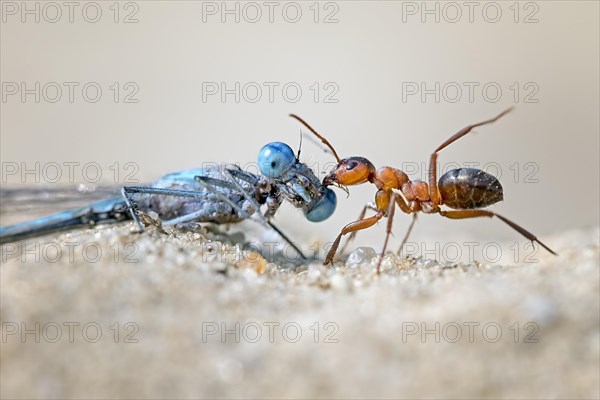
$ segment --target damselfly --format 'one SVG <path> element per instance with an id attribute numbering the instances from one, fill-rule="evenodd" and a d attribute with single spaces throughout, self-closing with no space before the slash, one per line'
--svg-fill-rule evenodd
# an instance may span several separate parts
<path id="1" fill-rule="evenodd" d="M 308 220 L 314 222 L 323 221 L 333 214 L 337 202 L 335 193 L 331 189 L 324 187 L 311 169 L 299 160 L 299 156 L 286 143 L 272 142 L 261 148 L 258 157 L 258 168 L 260 174 L 251 173 L 233 165 L 185 170 L 169 174 L 146 186 L 123 186 L 120 195 L 97 201 L 83 207 L 61 212 L 10 226 L 0 227 L 0 244 L 22 240 L 47 234 L 104 224 L 133 220 L 138 231 L 144 230 L 138 211 L 156 213 L 165 226 L 192 222 L 222 224 L 236 223 L 250 219 L 274 230 L 302 255 L 300 249 L 270 221 L 284 200 L 301 209 Z M 4 190 L 3 197 L 10 193 Z"/>

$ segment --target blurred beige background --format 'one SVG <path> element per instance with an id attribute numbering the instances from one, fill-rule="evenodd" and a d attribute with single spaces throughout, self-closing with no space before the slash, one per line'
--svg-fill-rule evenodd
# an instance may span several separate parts
<path id="1" fill-rule="evenodd" d="M 75 3 L 71 23 L 67 6 L 28 2 L 29 15 L 20 2 L 2 2 L 1 49 L 1 132 L 2 186 L 34 185 L 32 175 L 12 174 L 14 166 L 49 168 L 56 163 L 62 166 L 62 183 L 69 183 L 66 163 L 81 163 L 73 169 L 75 182 L 89 183 L 82 173 L 82 164 L 95 163 L 101 167 L 101 184 L 124 183 L 127 172 L 142 183 L 171 171 L 199 166 L 204 162 L 253 162 L 260 147 L 271 140 L 285 141 L 297 149 L 300 125 L 286 116 L 291 112 L 301 115 L 334 143 L 341 156 L 364 155 L 376 164 L 418 169 L 420 175 L 431 151 L 454 132 L 468 124 L 491 117 L 510 106 L 517 106 L 511 115 L 446 149 L 439 162 L 499 166 L 506 200 L 493 208 L 543 237 L 569 228 L 598 225 L 599 182 L 599 7 L 597 1 L 476 3 L 473 10 L 460 3 L 412 2 L 275 2 L 270 23 L 268 5 L 227 2 L 232 13 L 224 13 L 222 2 L 142 1 L 118 3 Z M 373 199 L 374 187 L 352 187 L 349 200 L 338 190 L 339 207 L 334 217 L 316 226 L 288 207 L 280 214 L 294 222 L 282 223 L 294 238 L 331 239 L 344 224 L 355 218 L 364 203 Z M 467 238 L 522 241 L 518 235 L 497 221 L 452 221 L 423 216 L 414 232 L 413 240 L 437 240 L 451 235 Z M 304 139 L 302 160 L 326 170 L 332 158 Z M 379 246 L 385 229 L 383 224 L 358 237 L 359 244 Z M 239 103 L 231 93 L 221 99 L 220 84 L 232 90 L 239 81 Z M 397 218 L 396 247 L 410 218 Z M 35 82 L 41 83 L 38 92 L 22 97 L 22 83 L 35 92 Z M 440 89 L 422 97 L 421 84 L 435 91 L 437 81 Z M 56 186 L 42 172 L 41 183 Z M 92 103 L 97 86 L 103 93 Z M 69 98 L 69 85 L 74 88 L 72 102 Z M 56 86 L 62 89 L 61 97 L 57 99 Z"/>

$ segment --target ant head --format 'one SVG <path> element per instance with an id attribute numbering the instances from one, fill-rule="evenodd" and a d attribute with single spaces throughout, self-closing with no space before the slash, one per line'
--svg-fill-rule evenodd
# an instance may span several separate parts
<path id="1" fill-rule="evenodd" d="M 361 157 L 353 157 L 340 159 L 335 149 L 327 139 L 316 131 L 310 125 L 297 115 L 290 114 L 291 117 L 299 121 L 327 146 L 335 157 L 338 164 L 323 181 L 324 186 L 335 184 L 343 186 L 360 184 L 372 180 L 375 173 L 375 168 L 371 162 L 365 158 Z"/>
<path id="2" fill-rule="evenodd" d="M 333 184 L 346 185 L 354 185 L 363 183 L 371 180 L 375 171 L 374 165 L 368 160 L 362 157 L 351 157 L 340 160 L 339 164 L 324 178 L 323 185 L 327 186 Z"/>

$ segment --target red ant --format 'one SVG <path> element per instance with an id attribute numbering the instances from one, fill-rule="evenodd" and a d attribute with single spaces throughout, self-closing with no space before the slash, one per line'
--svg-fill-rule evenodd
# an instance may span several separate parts
<path id="1" fill-rule="evenodd" d="M 346 225 L 334 241 L 325 259 L 324 265 L 331 263 L 339 246 L 342 236 L 351 233 L 346 244 L 353 238 L 357 231 L 371 227 L 386 215 L 388 219 L 385 242 L 377 266 L 377 274 L 380 274 L 380 267 L 391 233 L 394 214 L 396 205 L 405 213 L 413 215 L 413 219 L 403 240 L 400 250 L 406 242 L 416 220 L 419 211 L 429 214 L 437 213 L 446 218 L 457 219 L 484 217 L 497 217 L 531 241 L 536 242 L 552 254 L 557 255 L 534 235 L 510 220 L 496 213 L 481 209 L 503 200 L 503 189 L 497 178 L 481 170 L 472 168 L 462 168 L 450 170 L 437 181 L 437 162 L 438 152 L 467 134 L 474 128 L 493 123 L 513 109 L 511 107 L 494 118 L 463 128 L 443 143 L 431 154 L 428 175 L 428 183 L 417 180 L 411 181 L 403 171 L 387 166 L 376 169 L 368 159 L 358 156 L 340 159 L 330 142 L 319 134 L 302 119 L 294 114 L 289 115 L 300 122 L 323 142 L 332 152 L 339 164 L 323 179 L 323 185 L 356 185 L 368 182 L 374 184 L 378 188 L 375 198 L 375 203 L 366 205 L 361 212 L 358 220 Z M 365 219 L 366 209 L 371 209 L 377 213 Z M 442 204 L 453 209 L 449 211 L 439 209 Z"/>

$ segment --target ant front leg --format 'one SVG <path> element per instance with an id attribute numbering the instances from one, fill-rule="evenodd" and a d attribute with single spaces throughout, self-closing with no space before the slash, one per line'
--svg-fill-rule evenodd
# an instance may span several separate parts
<path id="1" fill-rule="evenodd" d="M 506 218 L 496 213 L 490 211 L 482 210 L 458 210 L 456 211 L 440 211 L 439 214 L 447 218 L 456 219 L 472 218 L 481 217 L 492 217 L 496 216 L 508 225 L 520 233 L 525 237 L 532 242 L 536 242 L 548 251 L 554 255 L 559 255 L 556 253 L 543 243 L 534 235 L 520 226 Z"/>
<path id="2" fill-rule="evenodd" d="M 402 196 L 395 192 L 392 192 L 388 206 L 387 213 L 388 220 L 386 232 L 386 237 L 384 243 L 383 249 L 376 268 L 378 276 L 380 273 L 380 266 L 384 257 L 390 235 L 392 231 L 393 225 L 393 220 L 395 212 L 395 206 L 397 205 L 403 212 L 407 213 L 411 213 L 410 207 L 408 206 Z M 398 255 L 400 253 L 410 234 L 415 223 L 417 218 L 417 214 L 413 213 L 413 219 L 398 251 Z"/>
<path id="3" fill-rule="evenodd" d="M 437 185 L 437 153 L 449 145 L 467 134 L 477 127 L 493 123 L 512 110 L 512 107 L 493 118 L 482 122 L 467 126 L 456 133 L 438 147 L 434 151 L 431 155 L 428 175 L 430 194 L 430 199 L 434 206 L 440 205 L 440 197 Z"/>
<path id="4" fill-rule="evenodd" d="M 358 220 L 363 220 L 365 217 L 367 209 L 368 210 L 376 211 L 376 212 L 380 211 L 376 208 L 375 204 L 370 202 L 365 205 L 362 210 L 358 217 Z M 346 249 L 350 242 L 355 238 L 357 231 L 353 231 L 350 235 L 345 241 L 344 245 L 341 248 L 339 252 L 340 254 L 345 252 Z"/>
<path id="5" fill-rule="evenodd" d="M 343 235 L 361 230 L 366 229 L 372 226 L 378 222 L 386 214 L 382 211 L 378 211 L 376 215 L 366 218 L 358 220 L 354 222 L 350 223 L 343 228 L 333 243 L 328 253 L 324 262 L 324 265 L 328 265 L 332 262 L 340 243 L 340 241 Z"/>
<path id="6" fill-rule="evenodd" d="M 388 203 L 387 215 L 388 219 L 386 231 L 386 235 L 383 247 L 376 267 L 376 271 L 377 275 L 380 275 L 380 270 L 381 264 L 383 260 L 389 239 L 392 231 L 394 214 L 395 214 L 395 207 L 400 197 L 397 193 L 393 192 L 391 195 L 389 205 Z M 405 201 L 401 199 L 402 203 Z"/>

